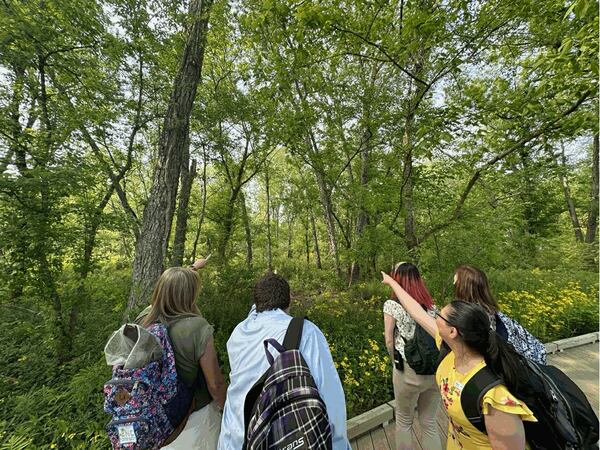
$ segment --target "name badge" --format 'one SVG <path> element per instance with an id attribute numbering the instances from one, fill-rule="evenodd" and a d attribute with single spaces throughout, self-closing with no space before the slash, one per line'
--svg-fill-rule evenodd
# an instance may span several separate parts
<path id="1" fill-rule="evenodd" d="M 120 444 L 138 443 L 133 425 L 122 425 L 117 427 L 118 432 Z"/>
<path id="2" fill-rule="evenodd" d="M 454 385 L 454 386 L 457 390 L 461 392 L 463 390 L 464 386 L 463 384 L 458 381 L 456 381 Z"/>

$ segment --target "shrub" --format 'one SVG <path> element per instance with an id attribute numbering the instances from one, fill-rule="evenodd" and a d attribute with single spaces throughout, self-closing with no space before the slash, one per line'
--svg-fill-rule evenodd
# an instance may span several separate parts
<path id="1" fill-rule="evenodd" d="M 501 310 L 518 321 L 542 341 L 546 342 L 592 332 L 598 330 L 598 292 L 595 287 L 589 292 L 583 291 L 578 282 L 572 282 L 560 287 L 550 283 L 533 291 L 515 290 L 499 294 L 498 299 Z"/>

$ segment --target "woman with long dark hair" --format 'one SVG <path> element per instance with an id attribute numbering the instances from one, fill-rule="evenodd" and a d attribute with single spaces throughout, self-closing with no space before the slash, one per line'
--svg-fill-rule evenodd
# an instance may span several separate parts
<path id="1" fill-rule="evenodd" d="M 384 303 L 383 309 L 386 347 L 394 363 L 392 370 L 395 402 L 396 434 L 396 450 L 409 450 L 413 449 L 412 434 L 412 427 L 416 411 L 422 432 L 423 446 L 429 450 L 442 449 L 441 441 L 436 422 L 436 415 L 440 401 L 440 397 L 434 375 L 418 375 L 406 361 L 404 349 L 406 340 L 413 338 L 416 326 L 415 322 L 404 309 L 393 292 L 391 298 Z M 433 318 L 435 314 L 434 302 L 415 265 L 407 262 L 402 262 L 395 265 L 392 275 L 395 281 L 418 302 L 422 309 Z"/>
<path id="2" fill-rule="evenodd" d="M 433 318 L 390 276 L 382 271 L 382 282 L 392 288 L 406 312 L 434 338 L 439 347 L 444 346 L 448 352 L 441 362 L 436 372 L 436 379 L 449 420 L 447 449 L 492 449 L 523 450 L 526 444 L 523 421 L 536 421 L 530 409 L 510 392 L 516 388 L 519 360 L 518 354 L 491 329 L 487 312 L 479 305 L 462 301 L 454 301 L 446 306 Z M 503 383 L 495 386 L 482 395 L 480 406 L 483 413 L 486 433 L 478 430 L 469 420 L 462 409 L 461 396 L 462 390 L 470 379 L 487 365 L 503 379 Z"/>
<path id="3" fill-rule="evenodd" d="M 461 265 L 456 269 L 454 277 L 454 298 L 482 306 L 488 314 L 491 328 L 497 332 L 503 339 L 512 345 L 517 352 L 529 359 L 541 364 L 546 364 L 546 351 L 544 345 L 525 328 L 515 320 L 500 311 L 497 301 L 492 294 L 486 274 L 479 268 L 469 265 Z"/>

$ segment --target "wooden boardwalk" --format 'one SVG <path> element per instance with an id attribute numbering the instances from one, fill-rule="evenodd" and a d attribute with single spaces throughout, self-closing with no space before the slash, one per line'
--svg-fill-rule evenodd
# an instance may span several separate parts
<path id="1" fill-rule="evenodd" d="M 576 347 L 566 349 L 566 350 L 548 355 L 549 364 L 557 366 L 576 382 L 588 398 L 597 415 L 599 411 L 599 343 L 595 342 Z M 391 450 L 395 448 L 394 441 L 394 425 L 393 420 L 388 424 L 380 425 L 369 432 L 352 440 L 351 445 L 353 450 Z M 440 408 L 437 421 L 443 443 L 445 444 L 447 435 L 447 420 L 444 410 Z M 427 450 L 422 447 L 417 420 L 415 419 L 413 434 L 413 444 L 415 450 Z"/>

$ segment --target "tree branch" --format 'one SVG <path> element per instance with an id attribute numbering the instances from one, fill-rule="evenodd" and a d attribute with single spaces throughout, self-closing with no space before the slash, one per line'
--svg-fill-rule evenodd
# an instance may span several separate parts
<path id="1" fill-rule="evenodd" d="M 484 172 L 529 142 L 550 130 L 554 128 L 557 123 L 574 112 L 587 100 L 591 93 L 590 91 L 586 91 L 581 97 L 566 110 L 552 120 L 548 122 L 510 146 L 505 150 L 476 170 L 463 190 L 457 202 L 450 218 L 443 222 L 432 227 L 424 232 L 422 236 L 418 241 L 422 242 L 435 233 L 449 226 L 461 216 L 463 207 L 467 198 L 475 185 Z"/>

